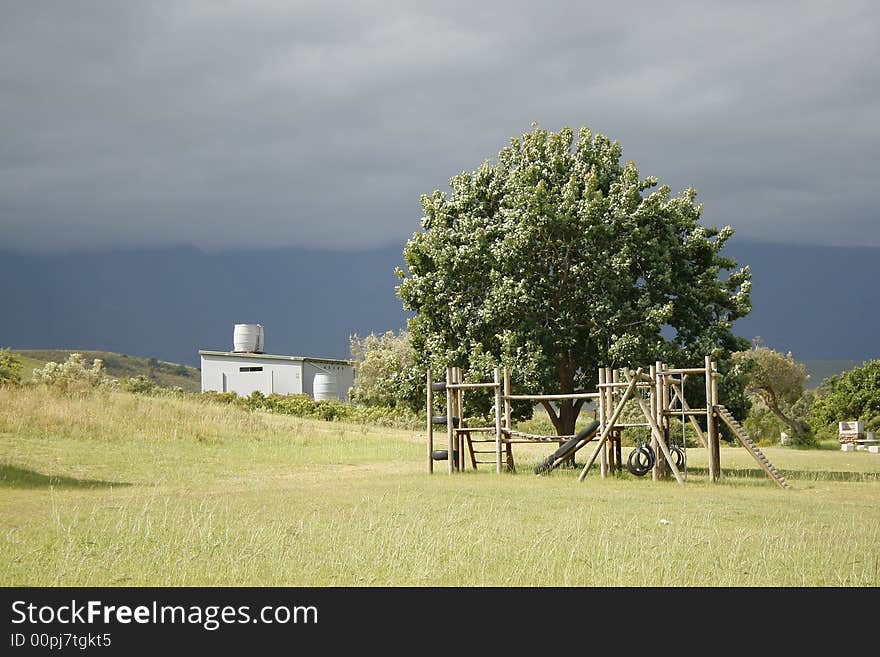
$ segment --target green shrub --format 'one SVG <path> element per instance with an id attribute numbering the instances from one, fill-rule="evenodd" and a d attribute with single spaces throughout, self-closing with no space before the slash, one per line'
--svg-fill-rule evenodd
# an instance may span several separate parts
<path id="1" fill-rule="evenodd" d="M 196 394 L 205 401 L 227 404 L 239 404 L 239 398 L 237 394 L 233 392 L 219 392 L 210 390 Z"/>
<path id="2" fill-rule="evenodd" d="M 274 393 L 267 396 L 257 391 L 246 397 L 237 396 L 234 392 L 221 393 L 211 391 L 198 394 L 203 400 L 236 405 L 248 410 L 259 410 L 300 417 L 331 421 L 339 421 L 402 428 L 420 428 L 423 421 L 421 415 L 401 407 L 375 406 L 368 406 L 337 400 L 314 401 L 311 397 L 305 394 L 282 395 Z"/>
<path id="3" fill-rule="evenodd" d="M 12 353 L 9 348 L 0 349 L 0 385 L 6 384 L 17 385 L 21 384 L 21 375 L 22 365 L 18 358 Z"/>
<path id="4" fill-rule="evenodd" d="M 781 438 L 781 432 L 786 430 L 784 425 L 781 420 L 768 409 L 760 400 L 756 400 L 752 405 L 747 416 L 743 422 L 743 426 L 753 439 L 761 446 L 779 443 Z"/>
<path id="5" fill-rule="evenodd" d="M 143 394 L 147 394 L 156 392 L 158 388 L 149 377 L 143 375 L 139 375 L 135 377 L 127 377 L 121 380 L 120 381 L 120 385 L 123 390 L 134 393 Z"/>

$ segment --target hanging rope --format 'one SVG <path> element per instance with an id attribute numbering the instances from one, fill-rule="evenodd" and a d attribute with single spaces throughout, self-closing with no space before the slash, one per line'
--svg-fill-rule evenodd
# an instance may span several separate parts
<path id="1" fill-rule="evenodd" d="M 509 430 L 503 427 L 502 432 L 511 436 L 512 437 L 518 437 L 527 440 L 531 440 L 537 442 L 559 442 L 568 440 L 576 437 L 576 434 L 568 435 L 538 435 L 526 433 L 514 430 Z"/>

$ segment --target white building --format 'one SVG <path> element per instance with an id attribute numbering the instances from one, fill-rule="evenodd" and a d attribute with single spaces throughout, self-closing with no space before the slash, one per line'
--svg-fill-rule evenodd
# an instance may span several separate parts
<path id="1" fill-rule="evenodd" d="M 354 370 L 350 361 L 344 360 L 267 354 L 261 353 L 263 336 L 262 326 L 250 345 L 240 338 L 240 327 L 254 327 L 259 325 L 236 325 L 235 342 L 236 351 L 229 352 L 200 350 L 201 364 L 201 391 L 234 392 L 241 396 L 247 396 L 256 390 L 264 394 L 307 394 L 316 399 L 348 399 L 349 391 L 354 383 Z"/>

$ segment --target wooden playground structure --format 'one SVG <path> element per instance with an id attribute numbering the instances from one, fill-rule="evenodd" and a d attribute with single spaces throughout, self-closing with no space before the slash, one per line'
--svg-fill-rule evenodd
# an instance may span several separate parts
<path id="1" fill-rule="evenodd" d="M 534 470 L 539 474 L 552 471 L 567 461 L 573 463 L 575 454 L 589 443 L 596 442 L 577 479 L 582 482 L 598 457 L 601 478 L 625 468 L 641 476 L 650 471 L 654 480 L 664 479 L 670 471 L 680 485 L 685 483 L 687 471 L 686 441 L 683 434 L 679 445 L 675 444 L 669 421 L 674 417 L 691 425 L 700 443 L 707 449 L 709 480 L 716 483 L 721 475 L 719 421 L 724 422 L 767 475 L 782 488 L 790 487 L 782 474 L 773 466 L 744 429 L 719 401 L 717 363 L 707 355 L 701 368 L 672 368 L 659 361 L 645 370 L 599 368 L 597 391 L 566 394 L 512 394 L 509 369 L 495 368 L 492 382 L 465 382 L 460 368 L 448 367 L 444 381 L 434 381 L 430 369 L 426 378 L 427 412 L 427 472 L 433 473 L 435 462 L 446 460 L 448 474 L 485 464 L 495 465 L 495 472 L 515 471 L 513 445 L 527 443 L 556 443 L 559 448 Z M 534 435 L 514 430 L 511 419 L 512 403 L 517 401 L 550 402 L 563 400 L 589 400 L 597 405 L 596 420 L 574 435 Z M 469 426 L 464 417 L 464 394 L 473 389 L 488 389 L 494 393 L 494 426 Z M 625 467 L 622 455 L 621 432 L 629 427 L 649 429 L 651 441 L 633 450 Z M 690 408 L 685 399 L 685 387 L 689 376 L 704 377 L 706 408 Z M 643 416 L 641 422 L 621 422 L 621 415 L 629 400 L 635 400 Z M 446 425 L 446 450 L 434 450 L 434 426 Z M 445 393 L 446 416 L 433 415 L 434 393 Z M 696 420 L 704 416 L 707 428 L 705 432 Z"/>

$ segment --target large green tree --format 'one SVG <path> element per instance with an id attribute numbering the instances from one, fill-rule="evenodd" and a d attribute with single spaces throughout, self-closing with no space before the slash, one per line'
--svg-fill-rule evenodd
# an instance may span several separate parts
<path id="1" fill-rule="evenodd" d="M 483 377 L 498 363 L 511 367 L 516 383 L 531 391 L 567 393 L 595 386 L 598 367 L 649 363 L 659 359 L 672 363 L 701 363 L 704 353 L 722 357 L 749 344 L 730 333 L 733 320 L 750 312 L 750 271 L 719 254 L 734 230 L 702 226 L 693 188 L 675 197 L 653 177 L 641 178 L 635 162 L 622 163 L 620 144 L 583 127 L 576 136 L 569 127 L 553 134 L 536 126 L 501 150 L 496 160 L 451 178 L 451 194 L 438 191 L 422 196 L 422 229 L 406 243 L 398 293 L 406 309 L 416 311 L 408 326 L 420 373 L 429 365 L 439 372 L 451 363 Z M 559 434 L 572 433 L 581 404 L 565 402 L 547 409 Z"/>

